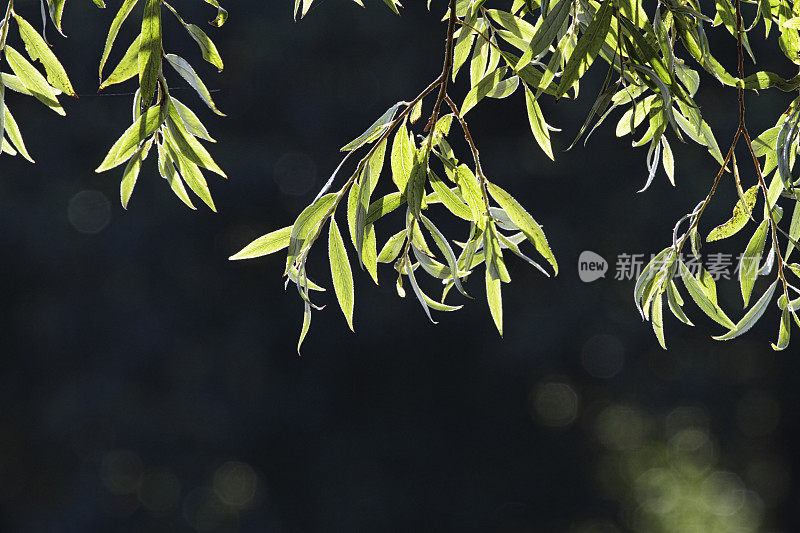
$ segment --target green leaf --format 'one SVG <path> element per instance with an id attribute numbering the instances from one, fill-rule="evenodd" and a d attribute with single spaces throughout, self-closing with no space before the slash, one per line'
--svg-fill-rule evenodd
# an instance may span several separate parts
<path id="1" fill-rule="evenodd" d="M 534 38 L 536 32 L 534 27 L 523 19 L 515 16 L 507 12 L 494 9 L 485 10 L 489 15 L 494 20 L 519 40 L 528 43 Z"/>
<path id="2" fill-rule="evenodd" d="M 393 141 L 391 153 L 391 160 L 392 178 L 401 193 L 405 194 L 406 187 L 413 168 L 416 149 L 409 137 L 409 133 L 405 121 L 398 128 Z"/>
<path id="3" fill-rule="evenodd" d="M 489 73 L 469 91 L 461 107 L 460 114 L 462 117 L 486 96 L 490 94 L 500 82 L 507 70 L 504 66 Z"/>
<path id="4" fill-rule="evenodd" d="M 771 345 L 774 350 L 779 351 L 783 350 L 789 345 L 791 328 L 790 312 L 788 308 L 784 308 L 782 312 L 779 328 L 779 335 L 777 343 L 772 343 Z"/>
<path id="5" fill-rule="evenodd" d="M 666 350 L 666 347 L 663 328 L 663 295 L 659 292 L 654 298 L 653 300 L 651 316 L 651 323 L 655 334 L 661 347 Z"/>
<path id="6" fill-rule="evenodd" d="M 666 248 L 653 257 L 649 263 L 642 269 L 641 273 L 637 279 L 634 289 L 634 301 L 643 319 L 646 317 L 643 304 L 645 300 L 645 296 L 650 293 L 657 280 L 663 279 L 664 272 L 668 270 L 674 263 L 674 254 L 672 254 L 672 248 Z"/>
<path id="7" fill-rule="evenodd" d="M 529 46 L 516 65 L 514 70 L 518 70 L 529 63 L 533 58 L 537 57 L 549 47 L 557 37 L 559 32 L 570 12 L 572 5 L 571 0 L 560 0 L 547 14 L 531 39 Z"/>
<path id="8" fill-rule="evenodd" d="M 724 223 L 714 228 L 709 234 L 706 241 L 711 242 L 723 239 L 731 236 L 739 232 L 746 224 L 750 217 L 757 199 L 758 190 L 758 186 L 756 185 L 747 190 L 734 206 L 732 217 Z"/>
<path id="9" fill-rule="evenodd" d="M 166 179 L 176 196 L 188 206 L 192 209 L 196 209 L 191 201 L 176 169 L 169 152 L 163 144 L 158 144 L 158 166 L 161 176 Z"/>
<path id="10" fill-rule="evenodd" d="M 558 267 L 557 262 L 544 233 L 541 227 L 533 218 L 513 197 L 500 187 L 491 183 L 487 183 L 487 189 L 491 195 L 506 212 L 515 225 L 521 230 L 536 249 L 552 266 L 556 275 L 558 274 Z"/>
<path id="11" fill-rule="evenodd" d="M 519 85 L 519 76 L 514 76 L 498 82 L 492 90 L 487 93 L 485 96 L 496 99 L 504 99 L 514 93 Z"/>
<path id="12" fill-rule="evenodd" d="M 297 268 L 293 267 L 289 272 L 287 276 L 289 280 L 298 285 L 301 283 L 303 288 L 307 287 L 310 290 L 324 292 L 327 290 L 315 283 L 306 276 L 303 277 L 302 283 L 298 278 L 298 272 Z"/>
<path id="13" fill-rule="evenodd" d="M 418 217 L 420 213 L 425 192 L 425 186 L 427 179 L 429 155 L 427 149 L 423 148 L 414 154 L 414 162 L 406 189 L 406 195 L 409 208 L 413 216 Z"/>
<path id="14" fill-rule="evenodd" d="M 372 224 L 382 217 L 391 212 L 392 212 L 405 203 L 405 199 L 400 192 L 393 192 L 373 202 L 370 206 L 367 216 L 366 223 L 368 224 Z"/>
<path id="15" fill-rule="evenodd" d="M 168 130 L 173 137 L 177 148 L 183 154 L 191 161 L 197 165 L 213 172 L 224 178 L 228 178 L 222 170 L 214 161 L 209 153 L 195 137 L 187 132 L 183 125 L 183 122 L 174 106 L 170 106 L 169 116 L 166 122 Z"/>
<path id="16" fill-rule="evenodd" d="M 694 277 L 682 261 L 679 262 L 682 279 L 690 295 L 695 302 L 706 315 L 720 324 L 730 329 L 735 329 L 735 325 L 719 306 L 716 300 L 716 294 L 715 287 L 708 273 L 704 271 L 703 282 Z"/>
<path id="17" fill-rule="evenodd" d="M 32 94 L 27 88 L 19 77 L 12 74 L 4 73 L 0 73 L 0 80 L 5 87 L 14 91 L 18 93 L 23 94 L 28 96 L 32 96 Z"/>
<path id="18" fill-rule="evenodd" d="M 549 131 L 540 107 L 533 93 L 526 86 L 525 91 L 527 112 L 531 129 L 534 137 L 536 141 L 548 157 L 554 161 L 554 157 L 551 145 Z"/>
<path id="19" fill-rule="evenodd" d="M 375 139 L 379 135 L 392 123 L 395 114 L 398 108 L 402 106 L 404 102 L 398 102 L 391 107 L 380 117 L 365 131 L 358 137 L 340 149 L 343 151 L 352 151 Z"/>
<path id="20" fill-rule="evenodd" d="M 699 110 L 688 106 L 678 101 L 681 113 L 675 113 L 674 117 L 680 129 L 696 142 L 707 147 L 709 152 L 721 166 L 724 160 L 720 149 L 711 129 L 707 123 L 700 115 Z"/>
<path id="21" fill-rule="evenodd" d="M 161 0 L 145 0 L 145 4 L 138 57 L 138 69 L 141 94 L 141 105 L 143 109 L 149 107 L 155 98 L 159 76 L 161 72 L 162 52 L 161 4 Z"/>
<path id="22" fill-rule="evenodd" d="M 293 224 L 287 254 L 287 273 L 294 260 L 305 245 L 305 242 L 309 237 L 317 228 L 334 204 L 337 194 L 335 193 L 329 193 L 319 198 L 311 205 L 307 207 L 302 211 Z"/>
<path id="23" fill-rule="evenodd" d="M 580 38 L 562 73 L 561 79 L 555 94 L 556 98 L 560 98 L 572 87 L 575 82 L 581 78 L 591 65 L 604 43 L 610 28 L 613 7 L 611 0 L 604 0 L 586 30 Z"/>
<path id="24" fill-rule="evenodd" d="M 76 96 L 67 74 L 63 67 L 47 44 L 44 39 L 27 21 L 14 12 L 14 16 L 17 22 L 20 34 L 30 58 L 34 61 L 40 61 L 43 65 L 47 74 L 47 81 L 53 86 L 71 96 Z"/>
<path id="25" fill-rule="evenodd" d="M 217 16 L 214 20 L 210 21 L 209 24 L 215 27 L 221 27 L 227 20 L 228 16 L 228 12 L 220 6 L 217 0 L 203 0 L 207 3 L 217 8 L 218 11 Z"/>
<path id="26" fill-rule="evenodd" d="M 301 347 L 310 328 L 311 320 L 311 306 L 308 301 L 304 301 L 304 315 L 303 322 L 300 335 L 297 346 L 298 356 L 300 355 L 300 351 Z"/>
<path id="27" fill-rule="evenodd" d="M 193 136 L 214 143 L 217 141 L 212 138 L 206 128 L 192 110 L 191 110 L 174 97 L 170 97 L 171 111 L 173 106 L 178 117 L 180 117 L 182 124 L 187 132 Z"/>
<path id="28" fill-rule="evenodd" d="M 173 161 L 177 164 L 180 174 L 184 181 L 191 189 L 212 211 L 216 212 L 216 208 L 214 204 L 206 181 L 199 167 L 193 162 L 189 158 L 185 152 L 180 151 L 177 147 L 171 128 L 165 138 Z"/>
<path id="29" fill-rule="evenodd" d="M 353 329 L 354 288 L 351 268 L 342 237 L 335 219 L 331 217 L 329 232 L 329 245 L 328 247 L 331 271 L 335 291 L 340 307 L 344 314 L 351 332 Z"/>
<path id="30" fill-rule="evenodd" d="M 488 273 L 494 278 L 507 283 L 510 282 L 510 276 L 504 262 L 496 228 L 494 223 L 490 221 L 486 226 L 483 236 L 483 244 L 485 257 Z"/>
<path id="31" fill-rule="evenodd" d="M 148 140 L 145 144 L 139 147 L 128 162 L 124 171 L 120 186 L 120 196 L 122 207 L 126 210 L 140 171 L 142 163 L 147 157 L 152 144 L 152 140 Z"/>
<path id="32" fill-rule="evenodd" d="M 413 291 L 428 318 L 432 323 L 436 324 L 431 315 L 428 303 L 431 299 L 424 294 L 419 286 L 414 273 L 414 268 L 412 268 L 410 259 L 407 253 L 405 254 L 403 263 L 406 275 L 407 275 L 412 286 Z"/>
<path id="33" fill-rule="evenodd" d="M 489 268 L 487 267 L 485 277 L 487 300 L 492 318 L 500 335 L 503 336 L 503 319 L 501 282 L 499 279 L 495 279 L 490 273 Z"/>
<path id="34" fill-rule="evenodd" d="M 429 173 L 429 180 L 439 199 L 446 208 L 457 217 L 470 221 L 474 221 L 472 213 L 468 205 L 462 200 L 431 170 Z"/>
<path id="35" fill-rule="evenodd" d="M 111 85 L 124 82 L 138 75 L 138 65 L 139 45 L 140 37 L 137 37 L 129 47 L 120 62 L 105 81 L 102 82 L 98 90 L 101 90 Z"/>
<path id="36" fill-rule="evenodd" d="M 661 141 L 663 147 L 662 158 L 662 164 L 666 174 L 672 185 L 675 186 L 675 179 L 674 156 L 670 145 L 665 136 L 662 136 Z"/>
<path id="37" fill-rule="evenodd" d="M 131 158 L 134 154 L 139 145 L 150 137 L 163 124 L 166 114 L 163 110 L 163 106 L 149 108 L 143 115 L 141 115 L 133 125 L 128 128 L 118 140 L 114 144 L 101 164 L 95 171 L 99 173 L 117 166 Z"/>
<path id="38" fill-rule="evenodd" d="M 428 229 L 433 239 L 437 246 L 443 254 L 452 273 L 452 279 L 458 291 L 465 296 L 468 296 L 461 283 L 459 272 L 457 266 L 457 259 L 445 236 L 441 232 L 428 218 L 422 215 L 421 219 L 423 223 Z"/>
<path id="39" fill-rule="evenodd" d="M 165 57 L 169 63 L 178 73 L 198 94 L 206 105 L 215 113 L 221 116 L 227 116 L 216 107 L 212 99 L 209 91 L 205 85 L 188 62 L 179 56 L 172 54 L 166 54 Z"/>
<path id="40" fill-rule="evenodd" d="M 235 260 L 250 259 L 260 257 L 282 250 L 287 247 L 289 244 L 292 227 L 285 227 L 262 236 L 253 241 L 236 254 L 230 257 L 229 260 Z"/>
<path id="41" fill-rule="evenodd" d="M 388 239 L 388 240 L 378 255 L 377 261 L 383 263 L 392 263 L 398 256 L 403 248 L 407 234 L 407 230 L 403 229 Z"/>
<path id="42" fill-rule="evenodd" d="M 475 34 L 468 26 L 463 26 L 456 32 L 453 53 L 452 80 L 455 81 L 457 74 L 469 56 L 475 38 Z M 470 25 L 474 26 L 474 19 Z"/>
<path id="43" fill-rule="evenodd" d="M 462 164 L 458 166 L 452 176 L 459 188 L 462 197 L 466 202 L 469 207 L 472 214 L 472 220 L 476 222 L 479 226 L 483 225 L 483 215 L 485 211 L 485 205 L 480 184 L 477 178 L 467 166 Z"/>
<path id="44" fill-rule="evenodd" d="M 722 335 L 713 337 L 716 340 L 729 340 L 737 337 L 743 334 L 753 327 L 758 320 L 759 320 L 766 310 L 778 284 L 778 280 L 775 280 L 769 287 L 761 297 L 735 326 L 728 332 Z"/>
<path id="45" fill-rule="evenodd" d="M 65 0 L 47 0 L 49 14 L 52 21 L 56 28 L 62 36 L 64 35 L 62 31 L 62 21 L 63 11 L 65 4 Z M 95 4 L 98 5 L 97 0 L 95 0 Z"/>
<path id="46" fill-rule="evenodd" d="M 362 249 L 366 233 L 368 211 L 370 206 L 370 197 L 377 184 L 383 165 L 386 146 L 385 139 L 380 145 L 376 146 L 374 151 L 364 166 L 359 185 L 354 223 L 355 243 L 359 263 L 363 263 Z"/>
<path id="47" fill-rule="evenodd" d="M 498 237 L 502 248 L 509 249 L 516 255 L 534 267 L 548 277 L 550 277 L 550 275 L 543 267 L 521 252 L 518 246 L 519 243 L 526 240 L 524 233 L 520 232 L 509 238 L 505 237 L 502 233 L 498 232 Z"/>
<path id="48" fill-rule="evenodd" d="M 99 68 L 99 77 L 102 81 L 103 75 L 103 69 L 108 59 L 109 55 L 120 29 L 121 25 L 127 18 L 139 0 L 124 0 L 121 6 L 112 22 L 106 41 Z"/>
<path id="49" fill-rule="evenodd" d="M 14 49 L 7 44 L 4 49 L 6 58 L 10 67 L 19 78 L 29 92 L 36 98 L 58 114 L 64 116 L 65 112 L 57 99 L 53 88 L 39 72 L 36 68 Z"/>
<path id="50" fill-rule="evenodd" d="M 196 41 L 201 50 L 203 59 L 215 66 L 220 72 L 223 70 L 224 66 L 223 62 L 217 48 L 213 42 L 203 30 L 194 24 L 187 24 L 185 27 L 190 36 Z"/>
<path id="51" fill-rule="evenodd" d="M 0 110 L 4 110 L 4 120 L 0 121 L 0 139 L 2 139 L 2 131 L 4 128 L 6 134 L 18 152 L 27 160 L 32 163 L 34 163 L 34 161 L 28 152 L 23 140 L 17 123 L 7 106 L 0 104 Z M 0 100 L 2 100 L 2 92 L 0 92 Z"/>
<path id="52" fill-rule="evenodd" d="M 769 226 L 769 220 L 765 219 L 758 227 L 751 238 L 740 261 L 739 270 L 739 277 L 742 295 L 745 307 L 748 305 L 749 299 L 757 276 Z"/>
<path id="53" fill-rule="evenodd" d="M 365 228 L 361 254 L 361 261 L 377 286 L 379 284 L 377 268 L 377 239 L 374 226 L 373 224 L 368 224 Z"/>
<path id="54" fill-rule="evenodd" d="M 674 316 L 684 323 L 690 326 L 694 326 L 694 325 L 685 314 L 682 309 L 683 301 L 673 280 L 669 280 L 669 283 L 666 284 L 666 290 L 669 307 Z"/>

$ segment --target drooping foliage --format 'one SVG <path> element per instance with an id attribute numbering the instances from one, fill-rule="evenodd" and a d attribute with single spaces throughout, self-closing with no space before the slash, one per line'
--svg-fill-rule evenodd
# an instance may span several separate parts
<path id="1" fill-rule="evenodd" d="M 428 0 L 427 9 L 444 11 L 445 42 L 442 72 L 416 96 L 390 106 L 365 132 L 343 147 L 344 157 L 318 195 L 291 225 L 267 234 L 248 245 L 231 259 L 255 258 L 283 250 L 288 252 L 283 274 L 297 289 L 305 310 L 298 349 L 310 328 L 313 291 L 325 290 L 308 278 L 311 247 L 327 232 L 327 252 L 334 291 L 348 325 L 353 329 L 355 302 L 353 266 L 366 270 L 377 284 L 380 264 L 392 264 L 398 293 L 403 298 L 409 288 L 427 315 L 460 309 L 452 289 L 468 299 L 468 279 L 481 276 L 490 313 L 499 332 L 503 330 L 502 285 L 511 281 L 505 261 L 514 255 L 548 275 L 558 273 L 558 263 L 541 225 L 517 199 L 487 176 L 466 115 L 485 98 L 505 99 L 519 92 L 535 143 L 552 159 L 551 128 L 543 112 L 549 101 L 578 98 L 584 77 L 591 68 L 606 72 L 602 87 L 570 147 L 592 135 L 610 117 L 616 120 L 615 135 L 632 138 L 632 147 L 647 147 L 642 191 L 646 191 L 661 170 L 673 185 L 678 181 L 673 146 L 676 141 L 700 144 L 719 164 L 719 173 L 708 177 L 710 193 L 675 224 L 670 245 L 652 258 L 634 287 L 635 304 L 665 348 L 664 309 L 689 326 L 683 295 L 688 294 L 699 310 L 728 330 L 715 338 L 726 341 L 745 333 L 770 309 L 780 316 L 775 350 L 788 346 L 792 322 L 800 324 L 800 264 L 791 260 L 800 236 L 800 178 L 792 177 L 800 134 L 800 75 L 788 79 L 764 70 L 747 74 L 745 65 L 756 64 L 750 39 L 776 39 L 787 66 L 800 65 L 800 6 L 789 0 L 715 0 L 713 12 L 696 0 L 666 0 L 646 4 L 640 0 Z M 100 89 L 137 78 L 132 124 L 115 142 L 97 172 L 124 165 L 121 189 L 122 204 L 127 205 L 146 156 L 155 148 L 159 172 L 182 201 L 193 208 L 186 186 L 211 208 L 215 209 L 202 169 L 225 176 L 200 141 L 214 142 L 196 114 L 169 93 L 164 64 L 193 88 L 210 110 L 222 116 L 204 83 L 185 59 L 163 50 L 161 16 L 175 16 L 207 61 L 222 70 L 221 54 L 201 27 L 184 21 L 177 8 L 163 0 L 123 0 L 112 21 L 100 62 Z M 44 35 L 14 11 L 14 0 L 10 0 L 0 29 L 0 51 L 11 72 L 3 72 L 0 87 L 0 136 L 3 152 L 31 159 L 7 103 L 7 89 L 36 98 L 61 115 L 58 95 L 75 93 Z M 732 320 L 718 302 L 716 281 L 701 261 L 703 242 L 719 241 L 745 231 L 753 232 L 736 268 L 744 307 L 740 320 Z M 714 78 L 738 105 L 738 125 L 729 147 L 723 151 L 695 100 L 703 71 Z M 744 92 L 771 89 L 789 93 L 786 109 L 766 132 L 751 137 L 745 118 Z M 700 221 L 719 186 L 731 186 L 738 196 L 731 218 L 706 232 Z M 141 31 L 112 72 L 104 78 L 104 68 L 121 26 L 135 12 L 141 14 Z M 726 31 L 739 59 L 735 69 L 726 69 L 711 50 L 706 31 Z M 48 0 L 41 3 L 60 33 L 65 0 Z M 442 216 L 463 222 L 462 235 L 444 235 Z M 6 42 L 15 24 L 30 61 Z M 294 17 L 308 15 L 316 0 L 295 0 Z M 222 26 L 228 14 L 215 0 L 202 0 L 218 9 L 211 26 Z M 458 154 L 449 139 L 462 136 L 468 149 Z M 397 0 L 380 0 L 398 15 L 403 5 Z M 735 154 L 738 146 L 750 161 L 741 170 Z M 455 94 L 462 78 L 468 89 Z M 32 64 L 41 61 L 45 75 Z M 390 230 L 380 239 L 376 229 Z M 432 293 L 430 277 L 440 289 Z"/>

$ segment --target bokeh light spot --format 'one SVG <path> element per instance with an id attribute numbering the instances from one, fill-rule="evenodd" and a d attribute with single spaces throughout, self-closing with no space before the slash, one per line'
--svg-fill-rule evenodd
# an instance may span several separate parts
<path id="1" fill-rule="evenodd" d="M 74 195 L 70 200 L 68 204 L 68 219 L 70 223 L 78 232 L 88 234 L 96 234 L 106 228 L 110 221 L 111 209 L 110 202 L 102 192 L 93 190 L 84 190 Z"/>
<path id="2" fill-rule="evenodd" d="M 577 416 L 579 401 L 578 393 L 569 384 L 559 381 L 544 381 L 537 386 L 531 396 L 532 415 L 544 425 L 551 427 L 563 428 L 572 424 Z"/>
<path id="3" fill-rule="evenodd" d="M 257 476 L 250 466 L 241 462 L 228 462 L 217 469 L 214 475 L 213 486 L 218 497 L 226 504 L 238 509 L 244 508 L 250 504 L 254 498 L 257 486 Z"/>

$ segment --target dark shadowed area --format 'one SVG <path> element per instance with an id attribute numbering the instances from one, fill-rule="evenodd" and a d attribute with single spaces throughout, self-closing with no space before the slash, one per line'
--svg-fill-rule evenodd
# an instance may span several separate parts
<path id="1" fill-rule="evenodd" d="M 702 147 L 675 141 L 677 188 L 660 172 L 650 190 L 636 195 L 646 180 L 645 150 L 614 136 L 614 117 L 587 144 L 565 153 L 606 74 L 601 65 L 576 102 L 543 97 L 544 115 L 564 132 L 554 135 L 555 164 L 542 153 L 531 136 L 522 95 L 482 102 L 469 116 L 487 175 L 517 197 L 546 229 L 562 270 L 551 280 L 516 259 L 508 261 L 513 282 L 504 291 L 505 337 L 500 339 L 491 322 L 480 277 L 466 287 L 476 299 L 431 325 L 413 297 L 397 298 L 394 271 L 383 265 L 378 287 L 356 266 L 356 335 L 349 331 L 331 290 L 316 299 L 329 307 L 315 315 L 301 358 L 295 351 L 303 310 L 295 289 L 283 290 L 283 256 L 233 263 L 226 259 L 260 234 L 288 225 L 314 196 L 341 159 L 338 148 L 361 132 L 396 101 L 412 98 L 441 72 L 444 1 L 434 0 L 435 16 L 412 0 L 399 18 L 373 0 L 364 10 L 349 2 L 325 0 L 300 23 L 291 21 L 291 2 L 229 2 L 230 20 L 221 30 L 208 29 L 227 65 L 222 75 L 201 62 L 195 45 L 165 13 L 165 48 L 192 59 L 227 118 L 212 115 L 176 75 L 166 73 L 176 95 L 196 110 L 218 142 L 209 148 L 231 179 L 208 178 L 219 212 L 187 210 L 158 175 L 153 158 L 145 164 L 127 213 L 118 204 L 120 169 L 97 175 L 93 170 L 130 121 L 131 96 L 97 95 L 97 64 L 117 0 L 102 12 L 84 0 L 71 1 L 63 18 L 68 40 L 48 34 L 82 98 L 65 100 L 66 119 L 30 99 L 7 95 L 37 165 L 4 155 L 0 160 L 0 243 L 4 265 L 0 291 L 5 311 L 0 346 L 0 531 L 262 532 L 451 531 L 606 533 L 800 531 L 798 468 L 798 340 L 787 352 L 773 353 L 779 314 L 777 307 L 745 337 L 727 344 L 710 340 L 722 329 L 688 304 L 695 328 L 665 319 L 669 351 L 663 351 L 632 303 L 633 279 L 616 279 L 619 254 L 653 254 L 670 243 L 672 225 L 705 195 L 718 168 Z M 698 100 L 724 148 L 736 127 L 736 95 L 705 76 Z M 749 97 L 751 132 L 769 128 L 793 96 L 771 92 Z M 606 277 L 586 284 L 578 278 L 578 255 L 588 249 L 609 261 Z M 736 191 L 726 180 L 707 219 L 717 224 L 729 217 Z M 187 19 L 203 25 L 216 11 L 201 2 L 178 2 Z M 318 250 L 308 272 L 330 289 L 327 257 Z M 736 279 L 721 285 L 721 299 L 730 309 L 741 309 Z M 110 61 L 115 64 L 137 28 L 131 18 Z M 747 238 L 709 245 L 709 251 L 740 252 Z M 396 220 L 376 228 L 380 245 L 398 229 Z M 38 3 L 18 2 L 18 11 L 38 22 Z M 464 77 L 451 93 L 460 102 L 466 91 Z M 134 91 L 134 83 L 110 88 L 109 94 Z M 722 32 L 714 32 L 722 46 L 733 42 Z"/>

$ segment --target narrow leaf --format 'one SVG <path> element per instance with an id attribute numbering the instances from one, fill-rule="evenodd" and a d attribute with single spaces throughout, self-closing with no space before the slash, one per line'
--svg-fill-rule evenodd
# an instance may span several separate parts
<path id="1" fill-rule="evenodd" d="M 351 330 L 353 329 L 354 289 L 351 267 L 349 261 L 342 237 L 335 219 L 331 218 L 329 230 L 329 243 L 328 247 L 332 279 L 336 295 L 340 306 Z"/>

